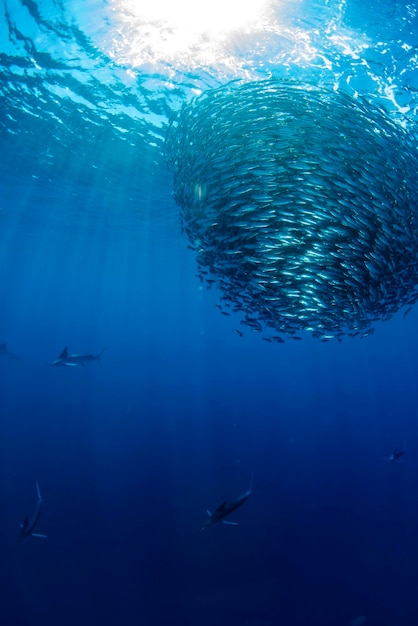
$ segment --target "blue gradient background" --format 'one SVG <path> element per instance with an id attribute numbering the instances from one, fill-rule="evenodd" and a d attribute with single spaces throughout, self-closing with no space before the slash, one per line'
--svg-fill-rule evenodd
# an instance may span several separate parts
<path id="1" fill-rule="evenodd" d="M 179 228 L 178 210 L 171 197 L 171 176 L 161 158 L 142 148 L 145 136 L 139 128 L 136 142 L 129 145 L 116 136 L 108 120 L 92 139 L 71 107 L 61 110 L 66 132 L 60 137 L 51 119 L 31 117 L 22 105 L 43 109 L 28 78 L 15 74 L 16 85 L 27 82 L 28 92 L 11 92 L 11 75 L 2 78 L 0 209 L 0 337 L 23 362 L 0 358 L 0 626 L 87 626 L 109 624 L 156 626 L 348 626 L 363 615 L 365 626 L 418 626 L 418 446 L 417 395 L 418 340 L 416 307 L 404 318 L 401 312 L 365 339 L 320 343 L 311 339 L 279 345 L 263 342 L 257 333 L 247 332 L 242 339 L 233 331 L 240 319 L 219 315 L 217 289 L 207 290 L 197 279 L 195 258 Z M 398 50 L 400 37 L 416 41 L 414 5 L 379 5 L 387 21 L 380 22 L 373 9 L 351 3 L 346 8 L 346 23 L 365 30 L 377 44 L 384 35 Z M 218 526 L 199 532 L 207 511 L 247 490 L 254 471 L 254 495 L 231 517 L 239 526 Z M 37 530 L 48 535 L 47 541 L 31 539 L 18 543 L 20 521 L 35 508 L 37 479 L 45 502 Z M 87 363 L 85 368 L 53 368 L 50 364 L 67 344 L 71 352 L 104 352 L 101 364 Z M 318 23 L 327 7 L 316 3 L 298 9 L 312 26 Z M 394 448 L 406 446 L 404 461 L 392 465 L 384 461 Z M 6 5 L 10 14 L 19 7 L 36 16 L 36 4 L 16 1 Z M 9 51 L 1 56 L 3 70 L 25 54 Z M 19 130 L 15 133 L 7 113 L 13 109 Z M 400 77 L 402 57 L 391 58 Z M 397 7 L 399 20 L 391 23 L 389 12 Z M 408 123 L 415 124 L 412 105 Z"/>

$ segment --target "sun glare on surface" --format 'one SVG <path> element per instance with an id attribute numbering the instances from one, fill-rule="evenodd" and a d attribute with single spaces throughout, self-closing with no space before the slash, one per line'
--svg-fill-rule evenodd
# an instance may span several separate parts
<path id="1" fill-rule="evenodd" d="M 150 0 L 146 2 L 139 0 L 113 0 L 110 5 L 113 14 L 112 22 L 118 26 L 112 45 L 113 56 L 120 62 L 128 62 L 135 66 L 151 62 L 173 62 L 173 60 L 202 62 L 202 58 L 209 62 L 216 59 L 216 51 L 229 34 L 240 32 L 248 33 L 255 32 L 265 27 L 271 0 L 208 0 L 204 2 L 197 0 Z"/>
<path id="2" fill-rule="evenodd" d="M 210 0 L 206 3 L 195 0 L 153 0 L 146 3 L 138 2 L 138 0 L 125 0 L 124 4 L 135 16 L 146 21 L 153 21 L 166 22 L 177 28 L 183 29 L 195 34 L 208 33 L 221 33 L 247 26 L 260 18 L 267 5 L 266 0 Z"/>

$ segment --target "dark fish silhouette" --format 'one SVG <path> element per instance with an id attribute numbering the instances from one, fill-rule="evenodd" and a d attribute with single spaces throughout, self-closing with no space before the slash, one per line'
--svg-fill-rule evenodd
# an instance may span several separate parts
<path id="1" fill-rule="evenodd" d="M 89 354 L 68 354 L 68 347 L 65 347 L 59 356 L 56 360 L 52 362 L 52 366 L 60 366 L 69 367 L 80 366 L 84 367 L 84 363 L 87 361 L 100 361 L 102 355 L 105 349 L 105 348 L 99 353 L 97 355 Z"/>
<path id="2" fill-rule="evenodd" d="M 0 345 L 0 356 L 2 356 L 11 360 L 19 361 L 23 361 L 20 357 L 8 350 L 7 345 L 7 343 L 3 343 L 1 344 Z"/>
<path id="3" fill-rule="evenodd" d="M 388 462 L 393 463 L 399 462 L 406 453 L 406 450 L 398 449 L 400 448 L 395 448 L 388 458 L 385 458 Z"/>
<path id="4" fill-rule="evenodd" d="M 217 523 L 221 523 L 233 525 L 238 525 L 234 522 L 225 521 L 225 518 L 245 503 L 252 493 L 252 485 L 253 479 L 252 477 L 250 488 L 243 494 L 234 500 L 229 501 L 225 500 L 212 514 L 209 510 L 207 512 L 209 516 L 202 526 L 201 531 Z"/>
<path id="5" fill-rule="evenodd" d="M 21 525 L 21 531 L 20 535 L 19 540 L 32 536 L 32 537 L 43 538 L 47 538 L 47 535 L 36 533 L 34 531 L 39 519 L 41 511 L 42 499 L 39 487 L 38 482 L 36 482 L 37 498 L 37 504 L 34 513 L 32 517 L 25 516 L 23 523 Z"/>

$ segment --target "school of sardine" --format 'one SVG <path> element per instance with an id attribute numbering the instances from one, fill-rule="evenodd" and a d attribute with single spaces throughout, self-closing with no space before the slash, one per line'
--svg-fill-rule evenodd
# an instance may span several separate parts
<path id="1" fill-rule="evenodd" d="M 169 128 L 166 141 L 167 157 L 174 174 L 174 196 L 181 209 L 182 225 L 196 254 L 199 276 L 209 287 L 214 283 L 221 289 L 222 313 L 240 312 L 242 324 L 256 331 L 263 331 L 267 340 L 281 342 L 287 337 L 300 338 L 305 331 L 322 340 L 372 334 L 375 321 L 388 319 L 401 307 L 414 303 L 418 296 L 418 257 L 417 152 L 413 139 L 382 110 L 359 98 L 313 85 L 269 80 L 242 84 L 232 83 L 206 93 L 184 106 Z"/>

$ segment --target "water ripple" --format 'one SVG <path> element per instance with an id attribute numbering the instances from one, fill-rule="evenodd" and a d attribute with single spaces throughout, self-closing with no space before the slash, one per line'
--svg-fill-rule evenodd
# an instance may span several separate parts
<path id="1" fill-rule="evenodd" d="M 97 147 L 106 143 L 109 172 L 124 171 L 139 155 L 150 154 L 148 159 L 156 168 L 161 164 L 163 143 L 169 119 L 186 100 L 209 88 L 216 87 L 232 79 L 298 78 L 344 90 L 352 95 L 359 93 L 385 108 L 405 126 L 414 129 L 417 112 L 418 56 L 415 42 L 416 10 L 414 5 L 379 2 L 375 12 L 368 2 L 366 10 L 360 1 L 327 0 L 299 2 L 279 0 L 270 4 L 269 19 L 259 24 L 255 30 L 247 29 L 216 40 L 202 38 L 189 55 L 184 50 L 177 56 L 161 57 L 161 50 L 152 50 L 150 37 L 140 44 L 139 37 L 150 24 L 129 13 L 122 0 L 73 0 L 67 3 L 60 0 L 6 0 L 0 22 L 0 32 L 3 48 L 0 58 L 0 93 L 2 100 L 0 139 L 10 149 L 21 150 L 20 171 L 34 178 L 52 176 L 48 166 L 53 155 L 56 176 L 66 171 L 69 153 L 84 157 L 83 168 L 71 174 L 86 182 L 95 175 Z"/>

